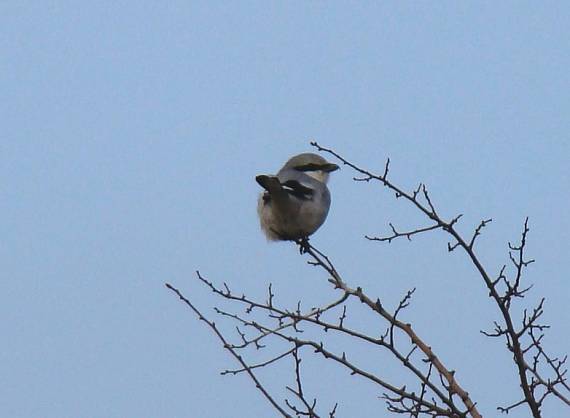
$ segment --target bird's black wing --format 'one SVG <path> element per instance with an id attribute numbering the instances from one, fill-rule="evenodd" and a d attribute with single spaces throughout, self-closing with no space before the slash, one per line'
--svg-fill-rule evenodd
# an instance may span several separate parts
<path id="1" fill-rule="evenodd" d="M 307 200 L 311 199 L 314 192 L 314 190 L 302 184 L 296 180 L 288 180 L 281 184 L 284 190 L 288 192 L 291 195 L 295 197 L 300 199 Z"/>

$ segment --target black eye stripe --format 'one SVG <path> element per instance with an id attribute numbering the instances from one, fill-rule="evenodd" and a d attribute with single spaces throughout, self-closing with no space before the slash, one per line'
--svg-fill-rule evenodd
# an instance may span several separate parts
<path id="1" fill-rule="evenodd" d="M 322 170 L 322 166 L 317 164 L 311 163 L 309 164 L 307 164 L 295 167 L 295 170 L 304 172 L 311 171 L 317 171 Z"/>

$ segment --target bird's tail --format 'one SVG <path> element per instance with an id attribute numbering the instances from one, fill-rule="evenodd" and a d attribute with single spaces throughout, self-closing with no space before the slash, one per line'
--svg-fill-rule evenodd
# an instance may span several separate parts
<path id="1" fill-rule="evenodd" d="M 258 175 L 256 178 L 257 183 L 271 194 L 275 194 L 282 191 L 282 186 L 279 180 L 276 176 Z"/>

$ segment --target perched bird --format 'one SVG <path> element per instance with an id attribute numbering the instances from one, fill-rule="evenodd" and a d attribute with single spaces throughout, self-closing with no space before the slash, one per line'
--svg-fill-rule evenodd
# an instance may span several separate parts
<path id="1" fill-rule="evenodd" d="M 260 220 L 261 228 L 269 240 L 292 240 L 307 243 L 308 237 L 316 231 L 324 222 L 327 216 L 331 201 L 330 193 L 326 185 L 330 173 L 338 169 L 337 165 L 326 161 L 323 157 L 312 153 L 302 153 L 289 159 L 276 175 L 256 175 L 256 182 L 264 189 L 258 200 L 258 213 Z"/>

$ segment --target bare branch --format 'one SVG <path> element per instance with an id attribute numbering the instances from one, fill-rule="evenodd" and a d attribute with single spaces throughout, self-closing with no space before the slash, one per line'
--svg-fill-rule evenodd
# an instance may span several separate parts
<path id="1" fill-rule="evenodd" d="M 411 241 L 411 237 L 415 235 L 434 230 L 435 229 L 441 228 L 441 225 L 436 224 L 428 227 L 420 228 L 411 231 L 401 232 L 396 230 L 392 223 L 388 223 L 392 230 L 392 235 L 384 237 L 372 237 L 365 234 L 365 238 L 371 241 L 387 242 L 390 243 L 397 238 L 404 237 Z"/>
<path id="2" fill-rule="evenodd" d="M 270 403 L 277 410 L 286 418 L 294 418 L 284 410 L 273 398 L 261 383 L 248 365 L 238 353 L 232 348 L 223 335 L 216 326 L 214 322 L 209 321 L 189 300 L 182 295 L 180 291 L 168 283 L 164 285 L 179 297 L 179 299 L 185 303 L 198 317 L 202 321 L 208 325 L 223 344 L 223 347 L 239 362 L 256 385 L 256 387 Z"/>
<path id="3" fill-rule="evenodd" d="M 416 233 L 440 229 L 446 231 L 453 240 L 446 245 L 450 253 L 458 248 L 462 248 L 477 270 L 500 311 L 503 324 L 496 322 L 494 332 L 480 331 L 485 335 L 492 337 L 504 337 L 508 348 L 513 354 L 513 359 L 517 368 L 521 388 L 523 392 L 523 400 L 508 407 L 501 407 L 504 413 L 522 404 L 527 404 L 534 418 L 540 418 L 540 406 L 548 395 L 553 395 L 568 405 L 569 396 L 561 393 L 562 389 L 569 392 L 565 374 L 546 360 L 554 375 L 553 379 L 544 379 L 538 369 L 539 358 L 551 358 L 546 356 L 538 338 L 534 339 L 531 334 L 536 330 L 544 330 L 549 326 L 537 323 L 542 314 L 543 301 L 530 313 L 524 311 L 521 328 L 517 331 L 511 313 L 511 307 L 514 300 L 523 298 L 533 285 L 522 287 L 523 270 L 535 261 L 531 259 L 526 259 L 524 254 L 528 231 L 528 218 L 525 219 L 520 245 L 509 244 L 509 258 L 515 270 L 514 279 L 509 279 L 505 273 L 505 265 L 497 278 L 492 279 L 473 250 L 477 238 L 491 219 L 481 221 L 470 240 L 464 239 L 454 227 L 459 217 L 446 221 L 439 216 L 424 184 L 420 183 L 419 187 L 409 195 L 382 175 L 377 175 L 350 162 L 334 151 L 321 146 L 315 142 L 310 143 L 320 151 L 328 153 L 363 176 L 368 181 L 377 181 L 395 193 L 397 198 L 404 198 L 434 222 L 432 226 L 407 233 L 400 233 L 391 225 L 393 235 L 374 240 L 379 241 L 389 241 L 402 236 L 409 238 Z M 532 367 L 525 359 L 525 355 L 530 355 L 531 351 L 535 353 Z M 529 337 L 533 338 L 530 345 L 523 349 L 522 340 Z M 505 288 L 503 293 L 499 288 L 502 284 Z M 530 381 L 527 373 L 532 373 Z M 422 193 L 423 201 L 419 197 Z"/>

